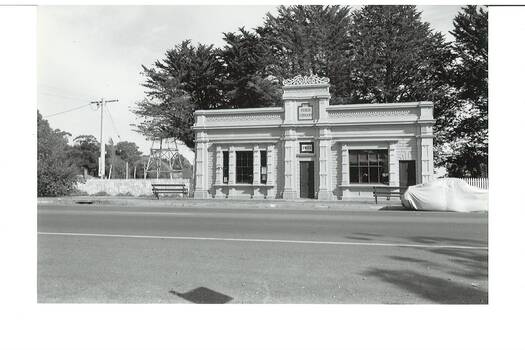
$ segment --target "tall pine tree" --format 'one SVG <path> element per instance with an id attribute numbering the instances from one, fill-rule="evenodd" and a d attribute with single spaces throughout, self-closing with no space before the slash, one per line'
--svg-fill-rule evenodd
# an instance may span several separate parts
<path id="1" fill-rule="evenodd" d="M 451 33 L 455 39 L 453 50 L 456 60 L 455 64 L 451 71 L 451 80 L 457 92 L 457 98 L 461 105 L 457 113 L 448 126 L 447 146 L 444 150 L 443 163 L 447 168 L 449 175 L 461 177 L 473 177 L 488 176 L 488 13 L 483 7 L 470 5 L 462 8 L 453 20 L 454 28 Z"/>
<path id="2" fill-rule="evenodd" d="M 280 103 L 280 99 L 281 91 L 279 83 L 276 78 L 270 75 L 266 65 L 269 52 L 268 47 L 263 44 L 258 34 L 244 29 L 240 28 L 238 33 L 224 33 L 224 40 L 226 44 L 220 51 L 219 55 L 224 67 L 222 82 L 226 106 L 233 108 L 263 107 L 274 106 Z"/>
<path id="3" fill-rule="evenodd" d="M 189 147 L 193 147 L 193 134 L 191 130 L 194 121 L 193 114 L 194 109 L 209 109 L 223 106 L 223 98 L 220 88 L 222 67 L 218 57 L 218 51 L 213 46 L 199 45 L 195 48 L 188 39 L 167 52 L 166 57 L 161 61 L 156 61 L 151 69 L 143 66 L 143 74 L 147 80 L 142 84 L 146 89 L 146 97 L 141 101 L 137 102 L 133 111 L 140 119 L 138 130 L 147 137 L 175 137 L 185 142 Z"/>
<path id="4" fill-rule="evenodd" d="M 292 77 L 298 74 L 315 74 L 330 77 L 332 86 L 331 90 L 335 97 L 342 94 L 343 78 L 341 74 L 341 67 L 346 64 L 349 51 L 348 28 L 350 21 L 350 8 L 346 6 L 323 6 L 319 5 L 307 6 L 300 5 L 298 6 L 279 6 L 277 17 L 267 13 L 264 25 L 256 29 L 262 41 L 269 49 L 269 53 L 267 57 L 267 65 L 273 75 L 281 80 Z"/>
<path id="5" fill-rule="evenodd" d="M 436 94 L 444 83 L 442 79 L 452 58 L 449 46 L 441 33 L 432 31 L 429 24 L 421 20 L 421 15 L 414 6 L 365 6 L 353 13 L 353 18 L 350 30 L 350 40 L 353 46 L 352 51 L 351 63 L 346 66 L 349 67 L 346 91 L 350 91 L 353 103 L 384 103 L 429 100 L 435 100 L 439 98 Z"/>

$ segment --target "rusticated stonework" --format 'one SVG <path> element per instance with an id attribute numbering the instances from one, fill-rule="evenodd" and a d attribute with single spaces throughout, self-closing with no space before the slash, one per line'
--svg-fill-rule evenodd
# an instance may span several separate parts
<path id="1" fill-rule="evenodd" d="M 412 111 L 408 110 L 388 110 L 384 111 L 345 111 L 329 112 L 329 117 L 339 118 L 343 118 L 347 117 L 351 118 L 358 117 L 380 117 L 395 116 L 410 115 Z"/>
<path id="2" fill-rule="evenodd" d="M 283 85 L 286 86 L 292 86 L 309 85 L 328 84 L 330 81 L 330 79 L 326 77 L 319 77 L 316 75 L 304 76 L 298 75 L 290 79 L 286 79 L 283 81 Z"/>

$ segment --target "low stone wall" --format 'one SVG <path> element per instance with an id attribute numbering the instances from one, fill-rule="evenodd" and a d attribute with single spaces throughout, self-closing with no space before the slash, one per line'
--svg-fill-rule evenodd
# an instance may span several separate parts
<path id="1" fill-rule="evenodd" d="M 185 184 L 190 191 L 191 189 L 189 179 L 180 178 L 178 179 L 109 179 L 88 179 L 83 183 L 77 183 L 77 189 L 90 195 L 106 193 L 113 196 L 118 195 L 147 196 L 153 194 L 151 188 L 151 183 L 162 183 Z"/>

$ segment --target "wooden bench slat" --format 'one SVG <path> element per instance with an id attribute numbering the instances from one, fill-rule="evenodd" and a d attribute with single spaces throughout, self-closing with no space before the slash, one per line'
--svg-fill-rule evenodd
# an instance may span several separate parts
<path id="1" fill-rule="evenodd" d="M 186 186 L 186 184 L 152 184 L 152 191 L 155 196 L 159 199 L 159 194 L 166 193 L 179 193 L 184 195 L 188 195 L 188 190 Z"/>
<path id="2" fill-rule="evenodd" d="M 408 188 L 406 187 L 375 187 L 374 185 L 373 190 L 376 205 L 377 203 L 377 198 L 380 197 L 384 197 L 390 200 L 390 197 L 397 197 L 401 198 L 406 190 Z"/>

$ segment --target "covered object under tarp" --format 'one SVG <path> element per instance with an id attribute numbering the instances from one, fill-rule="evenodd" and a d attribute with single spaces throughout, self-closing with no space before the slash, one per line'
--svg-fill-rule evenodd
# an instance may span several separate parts
<path id="1" fill-rule="evenodd" d="M 458 178 L 441 178 L 433 181 L 429 183 L 411 186 L 407 189 L 402 198 L 402 203 L 404 207 L 417 210 L 442 211 L 468 212 L 481 211 L 488 211 L 488 190 L 481 189 L 470 185 Z"/>

